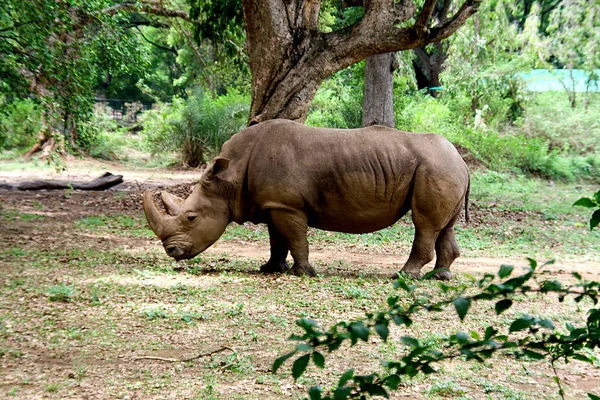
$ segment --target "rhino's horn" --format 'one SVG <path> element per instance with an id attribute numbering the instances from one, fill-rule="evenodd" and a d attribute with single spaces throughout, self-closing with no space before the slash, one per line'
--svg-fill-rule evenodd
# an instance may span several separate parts
<path id="1" fill-rule="evenodd" d="M 184 199 L 166 192 L 161 192 L 161 198 L 169 215 L 174 216 L 178 215 L 180 213 L 181 205 L 184 201 Z"/>
<path id="2" fill-rule="evenodd" d="M 145 190 L 143 197 L 143 206 L 144 212 L 150 227 L 155 234 L 160 238 L 165 225 L 167 221 L 167 216 L 162 212 L 158 208 L 154 200 L 153 195 L 151 190 Z"/>

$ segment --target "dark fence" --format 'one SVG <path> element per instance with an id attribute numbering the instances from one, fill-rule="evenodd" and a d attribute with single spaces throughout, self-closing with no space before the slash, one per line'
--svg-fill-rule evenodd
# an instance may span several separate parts
<path id="1" fill-rule="evenodd" d="M 96 98 L 95 100 L 97 104 L 102 104 L 107 105 L 110 110 L 111 118 L 114 120 L 127 124 L 135 123 L 139 114 L 144 111 L 152 108 L 153 103 L 145 103 L 137 101 L 118 99 Z"/>

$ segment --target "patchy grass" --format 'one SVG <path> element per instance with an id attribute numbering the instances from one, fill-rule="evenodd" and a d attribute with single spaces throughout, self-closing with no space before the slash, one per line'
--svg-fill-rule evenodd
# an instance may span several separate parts
<path id="1" fill-rule="evenodd" d="M 358 374 L 383 369 L 379 362 L 396 358 L 407 350 L 399 337 L 407 335 L 438 344 L 442 336 L 460 331 L 481 333 L 488 324 L 507 332 L 509 320 L 526 313 L 550 319 L 562 330 L 567 321 L 582 323 L 591 304 L 559 303 L 556 298 L 530 295 L 497 318 L 491 304 L 478 304 L 461 324 L 452 309 L 418 316 L 410 329 L 392 328 L 388 342 L 373 339 L 350 350 L 328 355 L 323 371 L 310 366 L 304 377 L 294 382 L 287 364 L 276 374 L 269 373 L 274 360 L 294 347 L 288 336 L 299 333 L 295 320 L 306 316 L 326 326 L 379 310 L 395 291 L 388 277 L 406 258 L 412 238 L 411 223 L 404 221 L 380 232 L 367 235 L 348 235 L 312 230 L 310 236 L 318 278 L 259 274 L 258 267 L 268 256 L 268 236 L 265 226 L 232 225 L 215 248 L 188 262 L 178 264 L 168 258 L 148 228 L 136 197 L 109 193 L 92 195 L 73 192 L 67 199 L 61 194 L 6 194 L 0 209 L 0 271 L 0 367 L 0 397 L 33 398 L 140 398 L 257 399 L 304 398 L 310 385 L 332 386 L 346 369 L 355 368 Z M 577 198 L 592 193 L 591 186 L 582 185 L 581 189 L 489 173 L 473 174 L 472 224 L 459 226 L 458 239 L 464 251 L 454 275 L 460 283 L 499 269 L 502 259 L 471 259 L 483 256 L 558 258 L 567 261 L 547 273 L 566 280 L 574 269 L 598 281 L 599 232 L 588 232 L 586 210 L 570 207 Z M 431 377 L 406 378 L 393 398 L 429 399 L 454 398 L 503 398 L 518 399 L 559 398 L 550 365 L 497 357 L 480 365 L 457 360 L 438 365 L 439 373 Z M 575 361 L 557 365 L 568 398 L 583 398 L 586 392 L 599 394 L 600 371 Z M 138 358 L 144 356 L 184 359 L 206 354 L 224 347 L 233 349 L 182 363 Z M 434 297 L 443 295 L 436 281 L 416 282 L 420 291 Z M 586 264 L 582 271 L 569 266 L 569 261 Z M 389 264 L 377 260 L 383 256 L 398 260 Z M 24 214 L 43 216 L 27 220 Z"/>

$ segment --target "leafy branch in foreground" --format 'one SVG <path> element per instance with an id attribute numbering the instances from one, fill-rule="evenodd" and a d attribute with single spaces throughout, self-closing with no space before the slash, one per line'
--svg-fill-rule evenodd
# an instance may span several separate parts
<path id="1" fill-rule="evenodd" d="M 590 221 L 590 229 L 592 230 L 600 224 L 600 190 L 594 194 L 592 198 L 585 197 L 581 198 L 572 205 L 575 206 L 581 206 L 589 208 L 597 208 L 592 214 Z"/>
<path id="2" fill-rule="evenodd" d="M 407 305 L 399 295 L 388 297 L 386 310 L 376 313 L 367 313 L 364 318 L 349 322 L 338 322 L 326 331 L 314 321 L 306 318 L 301 319 L 296 322 L 305 332 L 301 335 L 292 335 L 289 339 L 300 342 L 294 350 L 276 359 L 271 370 L 275 373 L 289 358 L 299 355 L 292 364 L 292 375 L 296 380 L 304 373 L 311 360 L 319 369 L 325 366 L 325 352 L 337 351 L 343 343 L 349 341 L 352 347 L 360 341 L 367 342 L 373 334 L 387 342 L 390 324 L 409 327 L 415 314 L 421 311 L 435 312 L 444 311 L 445 307 L 452 305 L 461 321 L 465 318 L 471 306 L 478 301 L 495 301 L 495 311 L 498 315 L 511 307 L 516 296 L 530 293 L 557 294 L 560 302 L 570 295 L 578 303 L 588 298 L 596 305 L 599 299 L 600 282 L 586 281 L 577 273 L 572 273 L 577 282 L 568 286 L 556 280 L 539 280 L 539 271 L 551 261 L 539 267 L 535 260 L 529 258 L 529 266 L 523 275 L 512 277 L 514 266 L 502 265 L 496 276 L 488 273 L 474 283 L 478 293 L 471 295 L 466 294 L 474 286 L 465 284 L 453 286 L 446 283 L 438 283 L 445 299 L 436 302 L 427 294 L 419 293 L 418 288 L 402 276 L 393 283 L 396 288 L 408 293 L 411 301 Z M 355 375 L 353 368 L 345 372 L 331 393 L 326 393 L 318 386 L 309 389 L 310 400 L 325 399 L 364 399 L 371 396 L 389 397 L 388 390 L 397 390 L 403 376 L 412 377 L 420 373 L 429 374 L 436 372 L 433 365 L 442 361 L 457 358 L 482 362 L 501 350 L 515 357 L 533 360 L 549 359 L 553 366 L 555 361 L 562 359 L 566 362 L 572 359 L 593 363 L 595 358 L 588 352 L 600 346 L 600 308 L 591 308 L 585 326 L 577 327 L 570 323 L 566 324 L 567 333 L 556 332 L 551 320 L 525 315 L 513 320 L 506 334 L 489 325 L 482 334 L 475 331 L 468 332 L 458 332 L 442 339 L 439 348 L 410 336 L 402 336 L 400 341 L 409 347 L 408 353 L 396 361 L 383 362 L 386 372 L 382 374 Z M 564 395 L 557 376 L 559 395 Z M 598 399 L 596 395 L 590 394 L 591 399 Z"/>

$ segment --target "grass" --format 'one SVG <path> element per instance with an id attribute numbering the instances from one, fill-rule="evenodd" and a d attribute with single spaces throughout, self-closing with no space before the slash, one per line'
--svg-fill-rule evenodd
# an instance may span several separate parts
<path id="1" fill-rule="evenodd" d="M 79 374 L 77 379 L 85 384 L 100 379 L 103 384 L 99 389 L 106 397 L 119 396 L 132 390 L 145 398 L 158 398 L 170 393 L 186 396 L 224 398 L 278 398 L 285 395 L 298 399 L 310 384 L 326 384 L 345 367 L 375 365 L 378 358 L 396 355 L 402 348 L 398 336 L 407 334 L 425 338 L 424 333 L 435 331 L 443 334 L 456 330 L 479 329 L 486 324 L 499 324 L 485 309 L 476 310 L 462 328 L 451 312 L 422 316 L 409 331 L 396 332 L 379 355 L 377 348 L 367 344 L 360 346 L 351 354 L 328 357 L 326 371 L 310 370 L 305 380 L 292 385 L 287 368 L 277 375 L 267 374 L 273 359 L 294 346 L 286 338 L 296 331 L 295 320 L 304 316 L 317 319 L 325 325 L 362 315 L 363 310 L 377 310 L 394 290 L 387 279 L 376 277 L 353 278 L 336 275 L 320 278 L 256 275 L 254 262 L 232 260 L 218 263 L 213 272 L 198 275 L 165 271 L 170 262 L 163 257 L 154 258 L 154 268 L 147 269 L 148 259 L 128 257 L 115 253 L 102 255 L 91 250 L 83 261 L 79 252 L 44 253 L 42 263 L 32 255 L 11 256 L 13 265 L 21 266 L 8 274 L 8 278 L 21 283 L 3 288 L 0 304 L 6 312 L 4 323 L 10 327 L 3 335 L 3 339 L 31 358 L 37 357 L 33 349 L 21 342 L 22 337 L 35 336 L 53 357 L 85 363 L 85 374 Z M 512 374 L 519 373 L 521 367 L 497 360 L 508 371 L 499 371 L 495 363 L 480 366 L 485 373 L 495 375 L 494 386 L 470 382 L 470 376 L 450 365 L 444 367 L 444 379 L 416 381 L 411 388 L 418 391 L 416 398 L 455 398 L 460 395 L 477 396 L 492 392 L 507 394 L 512 391 L 525 394 L 522 398 L 532 398 L 525 388 L 510 382 Z M 78 288 L 77 300 L 58 306 L 35 294 L 73 261 L 84 267 L 70 272 L 71 285 Z M 235 349 L 235 355 L 222 354 L 183 365 L 131 360 L 132 355 L 186 356 L 210 351 L 225 345 Z M 65 396 L 77 394 L 77 388 L 68 385 L 68 379 L 52 381 L 47 377 L 32 385 L 16 386 L 26 399 L 39 386 L 47 393 Z M 118 378 L 102 378 L 105 371 L 124 357 L 129 361 L 121 367 Z M 533 296 L 514 311 L 519 312 L 548 306 Z M 569 306 L 557 315 L 578 319 L 585 317 L 585 309 L 576 312 Z M 423 290 L 436 294 L 437 282 L 422 282 Z M 202 264 L 205 268 L 221 256 L 204 256 Z M 544 394 L 551 394 L 553 390 L 546 370 L 541 377 L 549 382 Z M 17 300 L 25 295 L 30 299 L 26 304 Z M 94 294 L 100 301 L 90 308 Z M 98 357 L 106 361 L 99 364 L 93 361 Z M 235 382 L 247 382 L 242 388 Z M 324 268 L 335 268 L 337 262 Z M 43 314 L 43 325 L 38 321 Z M 34 370 L 42 367 L 30 365 Z"/>
<path id="2" fill-rule="evenodd" d="M 310 230 L 311 249 L 334 255 L 314 260 L 319 278 L 258 274 L 259 259 L 230 252 L 207 252 L 176 269 L 148 228 L 140 211 L 110 213 L 109 208 L 90 208 L 66 221 L 43 217 L 52 208 L 42 200 L 16 202 L 2 207 L 0 224 L 19 231 L 9 236 L 0 230 L 5 246 L 0 249 L 0 269 L 3 273 L 0 288 L 0 362 L 7 373 L 0 375 L 0 395 L 21 398 L 79 398 L 89 390 L 102 398 L 149 398 L 255 399 L 304 398 L 310 385 L 332 386 L 347 368 L 356 368 L 358 374 L 382 369 L 379 361 L 395 359 L 407 350 L 400 338 L 408 335 L 437 344 L 442 336 L 460 331 L 481 333 L 488 324 L 507 331 L 509 321 L 525 312 L 552 319 L 561 330 L 567 321 L 582 322 L 592 304 L 577 305 L 568 300 L 561 304 L 553 297 L 523 296 L 520 303 L 496 318 L 491 304 L 479 304 L 461 324 L 452 309 L 417 317 L 409 329 L 392 328 L 388 343 L 376 339 L 339 354 L 328 355 L 324 370 L 310 366 L 306 375 L 294 383 L 288 363 L 276 374 L 269 373 L 274 359 L 296 346 L 288 337 L 300 333 L 295 320 L 306 316 L 325 326 L 381 310 L 388 296 L 396 293 L 387 276 L 393 266 L 384 267 L 372 259 L 385 254 L 407 257 L 413 233 L 409 219 L 380 232 L 364 235 L 350 235 Z M 587 229 L 589 210 L 570 207 L 575 200 L 598 190 L 588 184 L 570 185 L 490 172 L 474 172 L 471 197 L 473 223 L 458 226 L 458 239 L 465 257 L 504 257 L 600 261 L 600 232 Z M 399 393 L 413 399 L 464 398 L 507 398 L 514 399 L 558 398 L 550 365 L 498 357 L 484 364 L 449 362 L 439 366 L 440 374 L 403 380 Z M 568 395 L 574 398 L 585 396 L 578 383 L 600 375 L 589 366 L 575 362 L 557 365 Z M 221 241 L 269 246 L 266 226 L 231 225 Z M 226 345 L 235 350 L 182 363 L 135 359 L 143 355 L 184 358 L 207 353 Z M 435 297 L 443 296 L 437 282 L 417 282 L 421 291 Z M 458 282 L 469 282 L 469 273 L 459 269 L 455 275 Z M 360 262 L 351 257 L 359 252 L 368 255 Z M 70 199 L 69 208 L 82 201 Z M 490 268 L 472 272 L 478 276 Z"/>

